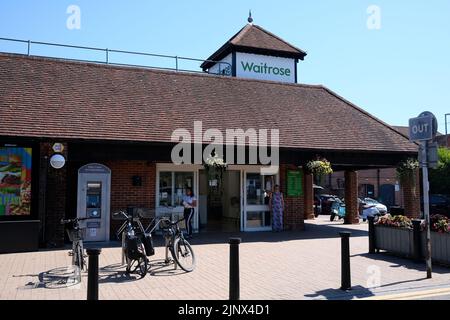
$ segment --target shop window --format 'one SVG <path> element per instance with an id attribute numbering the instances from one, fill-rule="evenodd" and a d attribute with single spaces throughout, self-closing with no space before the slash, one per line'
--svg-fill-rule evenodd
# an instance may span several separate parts
<path id="1" fill-rule="evenodd" d="M 159 206 L 172 206 L 172 172 L 160 172 L 159 181 Z"/>
<path id="2" fill-rule="evenodd" d="M 194 172 L 171 172 L 165 171 L 159 173 L 159 206 L 181 206 L 183 196 L 185 195 L 188 188 L 194 189 Z"/>
<path id="3" fill-rule="evenodd" d="M 191 172 L 175 172 L 175 184 L 174 189 L 175 201 L 175 205 L 178 206 L 182 206 L 182 199 L 183 197 L 186 193 L 187 189 L 193 189 L 193 184 L 194 174 Z"/>
<path id="4" fill-rule="evenodd" d="M 0 147 L 0 216 L 29 216 L 31 211 L 31 182 L 32 160 L 32 148 L 12 147 Z"/>

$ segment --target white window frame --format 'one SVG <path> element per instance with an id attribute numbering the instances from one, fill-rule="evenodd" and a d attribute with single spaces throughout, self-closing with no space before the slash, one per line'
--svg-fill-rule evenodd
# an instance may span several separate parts
<path id="1" fill-rule="evenodd" d="M 190 172 L 194 174 L 193 189 L 194 194 L 197 199 L 197 205 L 194 210 L 193 225 L 193 231 L 197 233 L 199 229 L 198 208 L 198 201 L 199 179 L 199 170 L 204 167 L 201 165 L 178 165 L 166 163 L 157 163 L 156 166 L 155 206 L 155 214 L 157 218 L 164 215 L 168 215 L 181 217 L 183 215 L 184 207 L 178 206 L 172 209 L 168 209 L 163 206 L 159 206 L 160 200 L 159 195 L 160 197 L 159 187 L 160 189 L 160 172 L 172 172 L 172 191 L 174 190 L 175 176 L 175 172 Z M 172 204 L 174 204 L 174 192 L 172 192 Z"/>

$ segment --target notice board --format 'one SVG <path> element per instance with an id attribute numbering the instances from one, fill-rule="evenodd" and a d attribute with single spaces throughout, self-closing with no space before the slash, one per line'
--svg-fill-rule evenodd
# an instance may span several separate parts
<path id="1" fill-rule="evenodd" d="M 302 196 L 303 194 L 303 185 L 302 172 L 297 170 L 288 170 L 287 173 L 287 196 L 291 197 L 295 197 Z"/>

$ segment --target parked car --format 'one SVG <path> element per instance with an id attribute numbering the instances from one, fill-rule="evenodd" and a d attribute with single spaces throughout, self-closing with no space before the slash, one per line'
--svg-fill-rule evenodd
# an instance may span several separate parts
<path id="1" fill-rule="evenodd" d="M 320 195 L 321 207 L 321 214 L 327 215 L 331 215 L 331 207 L 333 203 L 336 199 L 340 199 L 337 196 L 333 195 Z"/>
<path id="2" fill-rule="evenodd" d="M 372 216 L 377 220 L 379 216 L 381 216 L 387 213 L 387 207 L 384 205 L 373 199 L 369 198 L 362 199 L 358 198 L 359 210 L 359 217 L 365 221 Z M 331 214 L 330 221 L 334 221 L 336 216 L 340 219 L 344 219 L 346 212 L 344 199 L 340 200 L 341 199 L 336 199 L 331 207 Z"/>
<path id="3" fill-rule="evenodd" d="M 450 197 L 445 195 L 439 194 L 431 194 L 429 199 L 430 205 L 430 215 L 437 215 L 435 214 L 443 215 L 450 218 Z"/>
<path id="4" fill-rule="evenodd" d="M 378 201 L 371 198 L 365 198 L 361 200 L 361 201 L 367 205 L 374 206 L 377 208 L 380 214 L 386 214 L 388 210 L 387 211 L 387 206 L 384 205 L 379 202 Z"/>

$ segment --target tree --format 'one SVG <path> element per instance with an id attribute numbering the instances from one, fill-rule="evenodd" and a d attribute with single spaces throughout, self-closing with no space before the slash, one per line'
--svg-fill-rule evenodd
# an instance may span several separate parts
<path id="1" fill-rule="evenodd" d="M 439 160 L 438 163 L 438 168 L 430 170 L 429 176 L 430 188 L 430 193 L 437 194 L 445 194 L 450 195 L 450 149 L 444 148 L 439 148 L 438 151 Z"/>

